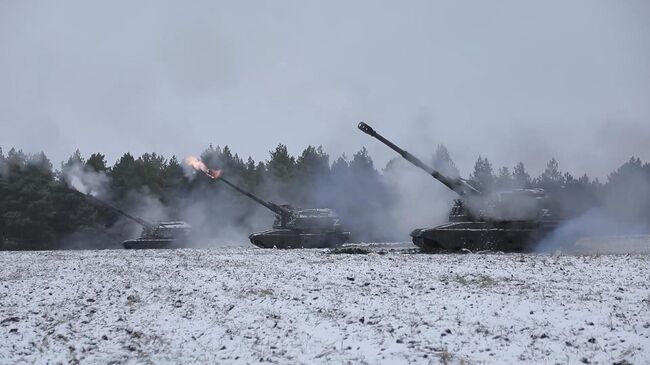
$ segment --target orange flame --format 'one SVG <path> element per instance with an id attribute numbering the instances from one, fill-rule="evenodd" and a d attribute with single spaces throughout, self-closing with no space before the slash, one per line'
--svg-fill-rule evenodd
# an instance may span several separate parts
<path id="1" fill-rule="evenodd" d="M 189 156 L 185 158 L 185 163 L 187 164 L 196 170 L 204 173 L 208 176 L 213 179 L 218 179 L 222 174 L 221 170 L 215 169 L 210 169 L 199 159 L 193 156 Z"/>
<path id="2" fill-rule="evenodd" d="M 208 169 L 207 173 L 206 171 L 205 173 L 210 177 L 213 179 L 217 179 L 221 177 L 222 175 L 222 174 L 221 170 L 215 169 Z"/>

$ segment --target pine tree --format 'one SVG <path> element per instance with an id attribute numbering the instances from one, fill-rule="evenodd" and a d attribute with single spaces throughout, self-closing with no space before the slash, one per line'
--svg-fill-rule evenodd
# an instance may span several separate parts
<path id="1" fill-rule="evenodd" d="M 243 175 L 243 180 L 245 185 L 248 190 L 254 191 L 257 187 L 261 181 L 261 177 L 257 175 L 257 167 L 255 161 L 249 156 L 247 160 L 245 165 L 245 169 Z"/>
<path id="2" fill-rule="evenodd" d="M 609 174 L 607 178 L 607 185 L 613 186 L 621 184 L 621 185 L 631 177 L 637 175 L 643 174 L 643 166 L 640 158 L 633 156 L 626 162 L 622 165 L 615 171 Z"/>
<path id="3" fill-rule="evenodd" d="M 536 185 L 548 190 L 559 189 L 565 183 L 562 172 L 559 169 L 559 165 L 556 159 L 552 158 L 547 164 L 546 168 L 542 174 L 536 179 Z"/>
<path id="4" fill-rule="evenodd" d="M 52 165 L 44 153 L 26 155 L 12 148 L 6 157 L 8 168 L 4 189 L 7 194 L 0 199 L 0 218 L 3 229 L 2 239 L 3 249 L 47 249 L 55 237 L 55 232 L 51 224 L 51 218 L 56 210 L 52 203 L 50 191 L 50 186 L 54 181 L 54 174 L 52 170 Z"/>
<path id="5" fill-rule="evenodd" d="M 233 154 L 230 148 L 226 144 L 220 154 L 217 155 L 217 164 L 216 168 L 221 169 L 223 173 L 227 176 L 231 177 L 231 179 L 238 182 L 244 175 L 246 168 L 244 161 L 237 154 Z"/>
<path id="6" fill-rule="evenodd" d="M 261 161 L 259 161 L 256 166 L 255 168 L 256 186 L 257 187 L 261 186 L 263 182 L 267 179 L 267 167 L 265 163 Z"/>
<path id="7" fill-rule="evenodd" d="M 7 161 L 5 156 L 1 147 L 0 148 L 0 212 L 5 212 L 5 201 L 7 197 L 8 191 L 7 187 L 8 167 Z M 2 249 L 4 244 L 6 240 L 5 233 L 5 227 L 4 220 L 2 217 L 2 213 L 0 213 L 0 250 Z"/>
<path id="8" fill-rule="evenodd" d="M 493 189 L 495 182 L 495 177 L 493 173 L 492 165 L 487 158 L 482 158 L 480 155 L 474 167 L 474 172 L 470 175 L 470 179 L 475 187 L 482 191 L 489 191 Z"/>
<path id="9" fill-rule="evenodd" d="M 180 206 L 179 198 L 180 199 L 186 198 L 189 193 L 189 182 L 185 175 L 183 168 L 175 155 L 173 155 L 167 163 L 162 172 L 164 195 L 164 201 L 168 202 L 175 207 Z"/>
<path id="10" fill-rule="evenodd" d="M 4 155 L 2 148 L 0 146 L 0 177 L 1 179 L 3 175 L 6 175 L 8 167 L 6 158 Z"/>
<path id="11" fill-rule="evenodd" d="M 105 155 L 104 155 L 100 153 L 93 153 L 88 159 L 85 164 L 85 166 L 93 171 L 98 172 L 107 172 L 108 169 L 106 164 Z"/>
<path id="12" fill-rule="evenodd" d="M 513 169 L 513 181 L 514 187 L 521 188 L 527 188 L 531 187 L 531 178 L 525 168 L 523 162 L 519 162 Z"/>
<path id="13" fill-rule="evenodd" d="M 324 152 L 322 146 L 316 147 L 309 145 L 297 159 L 295 167 L 296 175 L 293 180 L 292 184 L 295 190 L 295 194 L 300 204 L 307 205 L 311 205 L 318 204 L 324 187 L 329 185 L 331 181 L 329 159 L 329 155 Z"/>
<path id="14" fill-rule="evenodd" d="M 388 161 L 386 165 L 382 170 L 382 171 L 385 176 L 388 175 L 394 174 L 401 163 L 403 163 L 402 157 L 394 157 Z"/>
<path id="15" fill-rule="evenodd" d="M 332 176 L 336 179 L 338 179 L 342 177 L 347 175 L 349 171 L 349 164 L 347 158 L 345 154 L 341 154 L 343 155 L 338 158 L 332 163 L 331 170 Z"/>
<path id="16" fill-rule="evenodd" d="M 200 156 L 201 161 L 205 163 L 208 168 L 213 169 L 218 169 L 222 168 L 220 158 L 221 160 L 222 151 L 220 146 L 214 147 L 211 143 L 208 148 L 203 151 Z"/>
<path id="17" fill-rule="evenodd" d="M 504 166 L 499 169 L 498 174 L 496 178 L 496 185 L 498 189 L 502 190 L 511 189 L 514 185 L 514 181 L 513 177 L 508 168 Z"/>
<path id="18" fill-rule="evenodd" d="M 322 145 L 317 148 L 310 145 L 301 154 L 296 161 L 296 170 L 300 177 L 301 178 L 307 180 L 324 178 L 329 175 L 330 171 L 329 162 L 329 155 L 324 152 Z"/>
<path id="19" fill-rule="evenodd" d="M 80 152 L 77 148 L 74 153 L 70 156 L 66 162 L 61 164 L 61 170 L 59 174 L 61 178 L 62 177 L 68 176 L 68 175 L 72 169 L 83 167 L 85 163 L 85 161 Z"/>
<path id="20" fill-rule="evenodd" d="M 377 238 L 375 221 L 389 221 L 387 208 L 389 204 L 389 194 L 383 182 L 382 176 L 375 170 L 373 161 L 365 147 L 353 155 L 348 168 L 345 167 L 345 159 L 340 158 L 333 169 L 335 194 L 329 202 L 341 217 L 343 222 L 355 228 L 355 239 L 368 240 Z"/>
<path id="21" fill-rule="evenodd" d="M 136 185 L 132 187 L 133 189 L 152 193 L 160 199 L 165 199 L 164 189 L 165 185 L 164 173 L 167 168 L 167 164 L 166 159 L 162 156 L 154 152 L 152 153 L 145 153 L 135 161 L 135 173 L 137 178 L 135 179 Z M 145 186 L 147 190 L 142 190 Z"/>
<path id="22" fill-rule="evenodd" d="M 460 175 L 459 171 L 455 164 L 451 158 L 449 153 L 446 147 L 442 144 L 437 146 L 437 147 L 433 157 L 433 168 L 448 177 L 455 178 L 459 177 Z"/>
<path id="23" fill-rule="evenodd" d="M 267 163 L 268 170 L 272 177 L 283 182 L 289 182 L 293 178 L 296 163 L 294 157 L 289 154 L 286 145 L 279 144 L 274 151 L 270 151 L 270 159 Z"/>
<path id="24" fill-rule="evenodd" d="M 360 175 L 375 175 L 378 173 L 374 168 L 374 164 L 365 147 L 362 148 L 362 149 L 353 155 L 353 159 L 349 164 L 350 170 L 353 174 Z"/>
<path id="25" fill-rule="evenodd" d="M 111 179 L 111 187 L 118 200 L 124 197 L 128 191 L 139 187 L 138 178 L 136 175 L 137 171 L 135 158 L 129 153 L 125 153 L 113 166 L 110 171 L 109 175 Z"/>

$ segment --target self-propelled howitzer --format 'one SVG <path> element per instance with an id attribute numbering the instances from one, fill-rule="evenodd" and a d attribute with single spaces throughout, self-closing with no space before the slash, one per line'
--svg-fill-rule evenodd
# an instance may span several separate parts
<path id="1" fill-rule="evenodd" d="M 100 208 L 105 209 L 125 217 L 143 227 L 140 237 L 127 240 L 121 243 L 125 249 L 147 249 L 170 248 L 178 248 L 186 246 L 190 236 L 191 226 L 185 222 L 181 221 L 173 221 L 153 222 L 126 212 L 123 210 L 90 194 L 85 194 L 73 189 L 75 191 L 82 195 L 92 204 Z"/>
<path id="2" fill-rule="evenodd" d="M 253 245 L 263 248 L 327 248 L 339 246 L 348 240 L 350 233 L 343 230 L 338 216 L 330 209 L 297 209 L 287 205 L 280 205 L 264 200 L 241 188 L 217 174 L 210 171 L 204 171 L 208 176 L 225 184 L 275 213 L 276 217 L 272 229 L 250 234 L 249 239 Z"/>
<path id="3" fill-rule="evenodd" d="M 410 233 L 414 244 L 425 250 L 437 251 L 441 249 L 455 251 L 465 249 L 473 251 L 478 250 L 485 250 L 519 252 L 532 250 L 534 246 L 557 227 L 557 222 L 550 220 L 550 213 L 543 207 L 546 195 L 542 189 L 516 189 L 489 194 L 485 194 L 474 187 L 467 181 L 461 178 L 448 177 L 427 165 L 417 158 L 388 140 L 362 121 L 357 127 L 363 132 L 377 139 L 395 151 L 408 161 L 423 170 L 459 195 L 450 211 L 448 223 L 430 228 L 417 228 Z"/>

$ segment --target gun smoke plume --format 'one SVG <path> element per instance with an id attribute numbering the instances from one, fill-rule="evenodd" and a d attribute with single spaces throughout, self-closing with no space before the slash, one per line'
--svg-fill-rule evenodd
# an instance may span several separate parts
<path id="1" fill-rule="evenodd" d="M 610 175 L 610 188 L 605 191 L 600 203 L 579 216 L 566 220 L 553 235 L 544 240 L 538 247 L 539 252 L 573 252 L 590 254 L 595 253 L 650 253 L 650 218 L 648 214 L 650 206 L 650 180 L 639 171 L 633 171 L 615 176 L 615 174 Z M 563 207 L 568 209 L 583 203 L 575 198 L 563 201 Z M 637 239 L 628 239 L 636 235 Z"/>
<path id="2" fill-rule="evenodd" d="M 63 177 L 66 183 L 72 188 L 83 194 L 89 194 L 96 197 L 110 197 L 109 191 L 110 187 L 109 185 L 110 181 L 109 177 L 103 172 L 97 172 L 89 169 L 80 163 L 76 163 L 66 166 L 63 170 Z"/>

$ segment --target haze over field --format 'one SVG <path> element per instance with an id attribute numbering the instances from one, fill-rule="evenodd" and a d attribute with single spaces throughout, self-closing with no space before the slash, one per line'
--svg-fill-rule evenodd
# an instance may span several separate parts
<path id="1" fill-rule="evenodd" d="M 309 145 L 322 145 L 334 156 L 353 153 L 365 144 L 380 167 L 394 154 L 355 131 L 356 122 L 365 119 L 414 153 L 429 155 L 438 143 L 446 144 L 464 176 L 468 174 L 479 153 L 500 165 L 512 166 L 522 160 L 536 176 L 551 157 L 556 157 L 564 170 L 602 177 L 633 155 L 650 160 L 650 30 L 650 4 L 643 0 L 624 2 L 594 1 L 548 1 L 532 5 L 516 1 L 445 3 L 414 1 L 406 3 L 348 2 L 307 3 L 301 2 L 113 2 L 101 4 L 78 1 L 56 2 L 0 2 L 0 146 L 44 151 L 57 164 L 78 147 L 85 155 L 101 150 L 112 164 L 125 150 L 137 155 L 148 151 L 181 156 L 200 151 L 210 143 L 231 145 L 234 150 L 262 161 L 278 143 L 286 143 L 294 155 Z"/>

